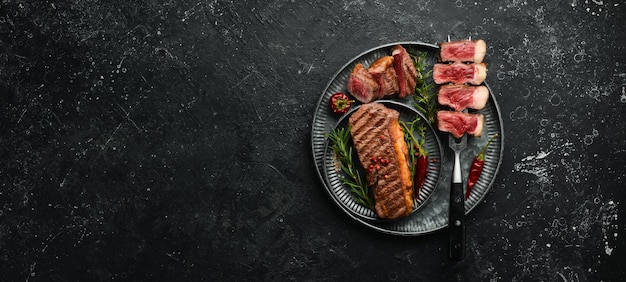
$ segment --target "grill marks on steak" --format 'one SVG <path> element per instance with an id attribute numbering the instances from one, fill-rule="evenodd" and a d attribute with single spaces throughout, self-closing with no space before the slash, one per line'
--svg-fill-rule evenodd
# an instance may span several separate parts
<path id="1" fill-rule="evenodd" d="M 489 97 L 489 93 L 486 86 L 450 85 L 442 85 L 439 89 L 437 97 L 439 104 L 448 106 L 457 111 L 462 111 L 467 108 L 479 110 L 485 107 Z"/>
<path id="2" fill-rule="evenodd" d="M 394 65 L 395 71 L 397 75 L 399 86 L 399 97 L 403 98 L 413 93 L 416 86 L 417 80 L 417 71 L 413 62 L 405 48 L 400 45 L 395 45 L 392 50 L 392 54 L 394 58 Z"/>
<path id="3" fill-rule="evenodd" d="M 375 208 L 378 218 L 393 219 L 409 215 L 413 207 L 412 182 L 408 165 L 408 149 L 403 137 L 402 131 L 399 124 L 399 113 L 379 103 L 371 103 L 363 105 L 349 117 L 349 122 L 354 146 L 358 154 L 359 160 L 363 167 L 367 169 L 373 164 L 372 159 L 380 157 L 390 161 L 385 165 L 380 165 L 372 170 L 367 170 L 366 179 L 368 185 L 374 189 Z"/>

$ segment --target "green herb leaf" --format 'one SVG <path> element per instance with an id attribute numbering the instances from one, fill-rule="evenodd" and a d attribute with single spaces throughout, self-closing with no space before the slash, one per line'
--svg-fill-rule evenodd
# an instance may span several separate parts
<path id="1" fill-rule="evenodd" d="M 409 122 L 399 121 L 403 132 L 405 141 L 407 144 L 410 162 L 411 164 L 410 168 L 412 180 L 415 174 L 415 165 L 416 165 L 418 156 L 427 156 L 428 152 L 424 148 L 426 127 L 422 126 L 418 126 L 421 120 L 420 116 L 416 116 L 415 119 Z M 412 132 L 418 131 L 420 135 L 419 141 Z"/>
<path id="2" fill-rule="evenodd" d="M 374 203 L 369 194 L 369 189 L 367 183 L 362 180 L 357 167 L 353 161 L 353 151 L 350 145 L 350 125 L 346 128 L 341 128 L 335 129 L 330 133 L 326 135 L 332 143 L 331 148 L 335 153 L 340 163 L 340 168 L 348 177 L 341 178 L 341 182 L 349 187 L 355 199 L 358 203 L 371 209 L 374 209 Z"/>
<path id="3" fill-rule="evenodd" d="M 415 106 L 428 120 L 432 124 L 434 124 L 437 109 L 436 96 L 434 89 L 434 84 L 432 81 L 432 69 L 427 71 L 426 57 L 428 53 L 417 50 L 412 49 L 408 50 L 417 71 L 417 83 L 415 89 L 414 102 L 415 100 Z"/>

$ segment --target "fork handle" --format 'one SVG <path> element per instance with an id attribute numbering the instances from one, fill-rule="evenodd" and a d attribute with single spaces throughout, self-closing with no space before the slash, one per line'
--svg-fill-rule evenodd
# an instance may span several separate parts
<path id="1" fill-rule="evenodd" d="M 464 202 L 463 183 L 452 183 L 451 186 L 449 213 L 449 255 L 451 260 L 458 261 L 463 259 L 465 255 L 465 225 L 464 221 L 465 211 Z"/>

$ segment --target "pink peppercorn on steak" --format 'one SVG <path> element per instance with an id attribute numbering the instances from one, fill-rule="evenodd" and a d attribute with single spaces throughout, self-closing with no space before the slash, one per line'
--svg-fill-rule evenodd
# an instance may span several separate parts
<path id="1" fill-rule="evenodd" d="M 408 162 L 408 149 L 399 122 L 399 112 L 388 108 L 380 103 L 371 103 L 363 105 L 350 116 L 349 121 L 351 128 L 351 136 L 361 164 L 366 170 L 366 179 L 368 186 L 374 189 L 375 210 L 378 217 L 386 219 L 396 219 L 410 214 L 413 208 L 412 182 Z"/>

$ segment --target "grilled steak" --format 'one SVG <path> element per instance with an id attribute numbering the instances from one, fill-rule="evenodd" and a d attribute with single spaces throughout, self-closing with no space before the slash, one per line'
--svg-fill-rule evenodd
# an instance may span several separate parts
<path id="1" fill-rule="evenodd" d="M 347 90 L 358 100 L 363 103 L 368 103 L 374 100 L 378 97 L 380 87 L 378 83 L 374 78 L 362 64 L 357 64 L 350 75 L 348 79 L 347 86 Z"/>
<path id="2" fill-rule="evenodd" d="M 438 63 L 433 66 L 433 79 L 436 84 L 443 84 L 447 83 L 460 84 L 468 83 L 474 85 L 479 85 L 485 80 L 487 71 L 485 63 L 466 64 L 458 62 L 451 64 L 444 64 Z"/>
<path id="3" fill-rule="evenodd" d="M 454 61 L 465 62 L 471 62 L 478 63 L 482 62 L 485 56 L 486 52 L 486 45 L 485 41 L 481 40 L 477 40 L 473 41 L 469 40 L 458 40 L 460 41 L 443 42 L 439 44 L 440 48 L 439 56 L 439 60 L 443 62 L 450 62 Z"/>
<path id="4" fill-rule="evenodd" d="M 380 87 L 378 95 L 378 99 L 381 99 L 388 95 L 392 95 L 398 93 L 399 89 L 398 81 L 395 69 L 393 68 L 394 57 L 390 56 L 383 56 L 372 63 L 368 69 L 368 71 L 378 83 Z"/>
<path id="5" fill-rule="evenodd" d="M 367 170 L 366 179 L 369 187 L 373 187 L 375 203 L 375 210 L 379 218 L 394 219 L 409 215 L 413 207 L 412 184 L 408 162 L 408 149 L 403 137 L 403 133 L 399 124 L 399 112 L 388 108 L 379 103 L 371 103 L 363 105 L 349 117 L 349 122 L 351 129 L 351 136 L 361 164 Z"/>
<path id="6" fill-rule="evenodd" d="M 485 106 L 489 97 L 489 93 L 486 86 L 451 85 L 442 85 L 439 89 L 437 96 L 439 104 L 448 106 L 457 111 L 462 111 L 467 108 L 479 110 Z"/>
<path id="7" fill-rule="evenodd" d="M 395 45 L 392 50 L 392 54 L 394 58 L 394 68 L 397 75 L 399 87 L 398 97 L 403 98 L 414 93 L 415 88 L 417 83 L 417 71 L 413 62 L 405 48 L 400 45 Z"/>
<path id="8" fill-rule="evenodd" d="M 458 138 L 462 137 L 464 133 L 479 137 L 482 133 L 484 122 L 484 114 L 474 114 L 452 111 L 437 111 L 437 125 L 439 130 L 442 131 L 451 133 L 454 137 Z"/>

